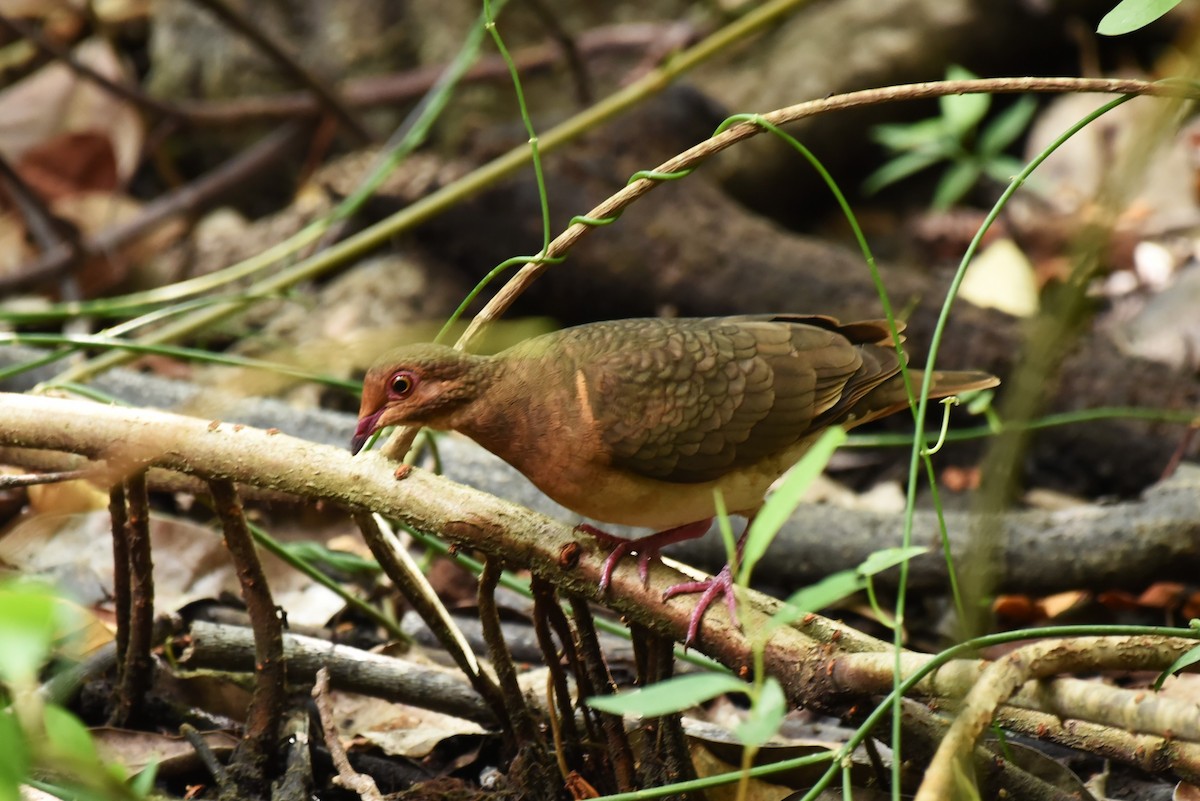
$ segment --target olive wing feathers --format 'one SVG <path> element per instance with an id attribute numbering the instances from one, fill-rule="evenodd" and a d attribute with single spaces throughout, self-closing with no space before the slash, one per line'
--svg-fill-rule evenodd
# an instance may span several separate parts
<path id="1" fill-rule="evenodd" d="M 900 369 L 895 349 L 875 345 L 887 339 L 887 330 L 878 323 L 856 323 L 844 327 L 824 317 L 750 316 L 746 317 L 679 320 L 627 320 L 583 327 L 567 345 L 583 378 L 592 417 L 613 465 L 645 477 L 684 483 L 708 481 L 782 451 L 822 427 L 839 421 L 838 415 Z"/>

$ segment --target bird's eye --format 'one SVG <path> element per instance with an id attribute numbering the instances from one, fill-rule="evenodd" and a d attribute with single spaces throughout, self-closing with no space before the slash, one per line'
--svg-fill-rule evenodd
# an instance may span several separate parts
<path id="1" fill-rule="evenodd" d="M 401 371 L 394 374 L 390 380 L 390 390 L 392 395 L 396 397 L 401 398 L 408 396 L 415 389 L 417 382 L 417 377 L 412 373 L 408 371 Z"/>

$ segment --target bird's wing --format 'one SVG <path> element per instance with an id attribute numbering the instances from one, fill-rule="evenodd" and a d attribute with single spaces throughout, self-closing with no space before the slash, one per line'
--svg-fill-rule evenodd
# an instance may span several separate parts
<path id="1" fill-rule="evenodd" d="M 614 321 L 613 328 L 589 326 L 587 335 L 596 341 L 576 343 L 577 363 L 586 382 L 591 414 L 613 465 L 639 475 L 674 482 L 701 482 L 718 478 L 730 470 L 745 467 L 789 447 L 821 425 L 836 421 L 836 414 L 895 372 L 895 363 L 887 365 L 886 348 L 872 347 L 864 359 L 863 339 L 878 342 L 887 330 L 869 322 L 842 327 L 829 318 L 794 318 L 762 316 L 703 320 L 646 320 Z"/>

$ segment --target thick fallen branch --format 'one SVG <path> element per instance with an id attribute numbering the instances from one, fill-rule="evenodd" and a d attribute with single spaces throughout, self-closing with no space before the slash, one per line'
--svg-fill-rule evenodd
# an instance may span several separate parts
<path id="1" fill-rule="evenodd" d="M 930 763 L 915 801 L 937 801 L 941 799 L 970 796 L 974 780 L 971 770 L 972 751 L 976 742 L 990 724 L 1001 703 L 1029 680 L 1053 676 L 1065 670 L 1098 670 L 1127 666 L 1130 656 L 1148 657 L 1158 645 L 1143 638 L 1116 638 L 1093 637 L 1070 640 L 1049 640 L 1032 644 L 1012 652 L 988 666 L 964 701 L 962 707 Z"/>
<path id="2" fill-rule="evenodd" d="M 1093 680 L 1059 678 L 1052 682 L 1031 683 L 1004 700 L 1017 715 L 1017 708 L 1105 726 L 1133 733 L 1151 734 L 1169 732 L 1182 740 L 1200 743 L 1200 722 L 1193 705 L 1171 696 L 1165 696 L 1139 689 L 1112 687 Z M 895 659 L 891 653 L 856 653 L 833 658 L 826 667 L 834 683 L 849 693 L 871 692 L 881 694 L 891 691 Z M 960 660 L 950 662 L 925 678 L 912 689 L 911 695 L 928 698 L 963 698 L 977 685 L 984 663 Z M 1167 655 L 1153 653 L 1141 639 L 1129 638 L 1135 657 L 1157 665 L 1166 659 Z M 903 675 L 911 675 L 930 661 L 931 656 L 906 652 L 901 661 Z M 1172 655 L 1191 647 L 1189 641 L 1171 641 Z M 1191 756 L 1200 759 L 1200 747 Z M 1134 666 L 1127 661 L 1126 670 Z"/>

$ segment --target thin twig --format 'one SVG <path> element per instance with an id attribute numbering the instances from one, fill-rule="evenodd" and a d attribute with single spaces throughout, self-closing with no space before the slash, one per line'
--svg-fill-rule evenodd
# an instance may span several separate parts
<path id="1" fill-rule="evenodd" d="M 325 667 L 335 688 L 381 698 L 391 702 L 422 707 L 492 727 L 497 725 L 496 717 L 469 684 L 451 669 L 423 664 L 405 658 L 373 653 L 323 639 L 285 632 L 283 638 L 289 681 L 295 684 L 311 681 L 320 667 Z M 248 628 L 196 620 L 192 622 L 186 634 L 174 640 L 178 664 L 190 670 L 251 671 L 255 667 L 253 634 Z"/>
<path id="2" fill-rule="evenodd" d="M 555 752 L 561 768 L 568 765 L 577 771 L 583 764 L 579 750 L 581 742 L 572 707 L 572 697 L 560 655 L 550 630 L 549 619 L 552 613 L 551 607 L 558 609 L 553 586 L 544 580 L 535 577 L 531 583 L 534 599 L 533 620 L 535 633 L 548 673 L 548 691 L 553 697 L 546 700 L 547 716 L 551 718 L 556 744 Z M 563 645 L 564 655 L 572 646 L 568 639 Z M 563 770 L 563 780 L 567 780 L 569 771 Z"/>
<path id="3" fill-rule="evenodd" d="M 5 490 L 40 485 L 51 484 L 84 479 L 96 475 L 96 471 L 88 469 L 71 470 L 13 475 L 0 475 L 0 490 Z"/>
<path id="4" fill-rule="evenodd" d="M 586 667 L 579 649 L 577 640 L 566 614 L 557 597 L 557 589 L 554 585 L 536 576 L 531 578 L 531 585 L 535 594 L 539 592 L 537 588 L 538 584 L 544 584 L 548 595 L 548 601 L 545 607 L 548 622 L 561 643 L 563 654 L 566 658 L 569 670 L 576 678 L 576 683 L 579 690 L 577 694 L 582 698 L 583 687 L 591 687 L 586 675 Z M 583 707 L 581 699 L 577 706 Z"/>
<path id="5" fill-rule="evenodd" d="M 371 134 L 351 112 L 339 96 L 337 91 L 290 54 L 262 26 L 255 24 L 234 7 L 220 0 L 193 0 L 234 30 L 249 40 L 286 72 L 306 86 L 329 112 L 340 121 L 347 130 L 364 143 L 373 141 Z"/>
<path id="6" fill-rule="evenodd" d="M 130 610 L 127 641 L 116 704 L 110 715 L 109 725 L 126 726 L 135 713 L 140 710 L 145 693 L 151 683 L 153 664 L 150 652 L 153 642 L 154 592 L 153 567 L 149 531 L 149 508 L 145 470 L 136 470 L 126 480 L 124 490 L 126 506 L 124 531 L 120 533 L 127 541 L 128 564 L 130 593 Z"/>
<path id="7" fill-rule="evenodd" d="M 617 688 L 604 661 L 588 600 L 580 595 L 569 595 L 569 600 L 579 636 L 579 648 L 586 667 L 586 686 L 582 678 L 576 677 L 582 689 L 585 685 L 589 694 L 614 694 Z M 603 757 L 611 763 L 618 792 L 629 792 L 637 789 L 637 780 L 634 754 L 621 716 L 595 711 L 604 735 Z"/>
<path id="8" fill-rule="evenodd" d="M 254 96 L 223 100 L 182 101 L 177 108 L 189 125 L 218 127 L 258 120 L 283 120 L 317 115 L 321 107 L 310 92 L 294 92 L 265 96 Z M 431 89 L 445 69 L 445 65 L 432 65 L 398 73 L 351 78 L 341 88 L 341 97 L 349 107 L 368 108 L 394 104 L 419 98 Z M 680 23 L 629 23 L 596 28 L 582 33 L 576 39 L 576 49 L 584 59 L 593 59 L 604 54 L 653 47 L 678 30 Z M 561 45 L 556 42 L 530 46 L 514 52 L 512 58 L 523 76 L 546 72 L 565 58 Z M 506 80 L 510 74 L 502 57 L 490 55 L 482 57 L 463 74 L 462 82 L 475 83 Z M 694 29 L 687 28 L 687 36 L 694 35 Z"/>
<path id="9" fill-rule="evenodd" d="M 189 723 L 185 723 L 180 726 L 180 733 L 192 746 L 198 757 L 216 783 L 219 789 L 224 788 L 227 778 L 226 770 L 207 743 L 202 733 Z"/>
<path id="10" fill-rule="evenodd" d="M 1159 480 L 1166 480 L 1174 475 L 1188 452 L 1195 437 L 1200 428 L 1200 421 L 1196 421 L 1187 427 L 1180 438 L 1180 442 L 1163 470 Z"/>
<path id="11" fill-rule="evenodd" d="M 372 777 L 358 772 L 351 766 L 345 748 L 340 740 L 329 692 L 329 673 L 324 667 L 317 671 L 316 678 L 311 694 L 319 714 L 321 728 L 326 746 L 338 774 L 334 783 L 356 793 L 365 801 L 383 801 L 383 797 Z"/>
<path id="12" fill-rule="evenodd" d="M 222 525 L 225 544 L 232 557 L 254 634 L 255 648 L 255 685 L 247 716 L 243 738 L 230 762 L 230 772 L 237 790 L 244 792 L 263 785 L 263 758 L 273 753 L 286 700 L 286 668 L 282 639 L 282 624 L 254 545 L 234 483 L 228 480 L 212 480 L 209 484 L 214 509 Z"/>
<path id="13" fill-rule="evenodd" d="M 116 656 L 117 664 L 123 665 L 128 651 L 131 609 L 130 554 L 127 533 L 127 505 L 124 483 L 117 483 L 110 489 L 109 508 L 111 522 L 113 546 L 113 567 L 114 571 L 113 588 L 114 614 L 117 623 L 115 638 Z"/>
<path id="14" fill-rule="evenodd" d="M 431 630 L 479 695 L 488 703 L 497 719 L 506 724 L 508 720 L 500 690 L 492 679 L 481 667 L 471 651 L 464 637 L 454 624 L 448 612 L 408 553 L 396 543 L 394 537 L 389 537 L 374 514 L 360 510 L 353 515 L 365 542 L 383 571 Z"/>
<path id="15" fill-rule="evenodd" d="M 644 727 L 643 754 L 640 762 L 644 779 L 650 787 L 696 779 L 678 712 L 646 719 L 642 722 Z M 638 664 L 638 681 L 640 686 L 650 686 L 669 679 L 673 674 L 675 664 L 673 639 L 661 635 L 649 628 L 635 623 L 630 626 Z M 690 801 L 696 801 L 703 797 L 695 793 L 688 793 L 683 796 Z"/>
<path id="16" fill-rule="evenodd" d="M 498 680 L 506 717 L 509 721 L 518 746 L 523 747 L 538 743 L 537 729 L 531 712 L 518 683 L 516 668 L 502 633 L 495 597 L 495 593 L 503 569 L 499 560 L 492 556 L 485 558 L 483 573 L 479 576 L 478 605 L 482 631 Z"/>

